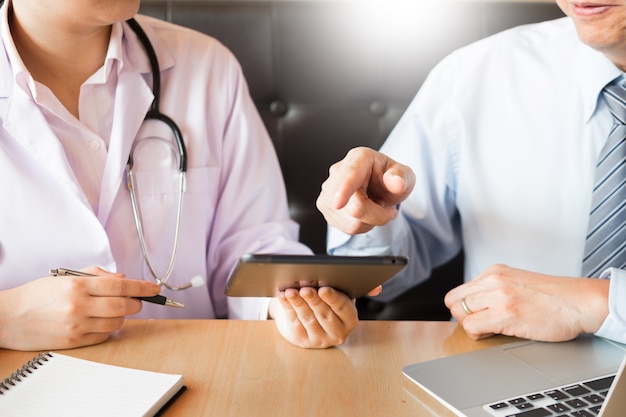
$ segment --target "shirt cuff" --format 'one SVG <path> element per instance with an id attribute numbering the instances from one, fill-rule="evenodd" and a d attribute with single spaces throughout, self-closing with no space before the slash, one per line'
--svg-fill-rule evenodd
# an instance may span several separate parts
<path id="1" fill-rule="evenodd" d="M 395 253 L 393 246 L 394 242 L 403 242 L 403 236 L 407 233 L 408 227 L 402 222 L 401 215 L 383 226 L 374 227 L 370 232 L 351 236 L 334 228 L 330 227 L 328 233 L 328 253 L 332 255 L 371 255 L 375 256 Z"/>
<path id="2" fill-rule="evenodd" d="M 228 297 L 229 311 L 229 319 L 254 320 L 264 320 L 268 319 L 269 306 L 272 298 L 268 297 Z"/>
<path id="3" fill-rule="evenodd" d="M 607 317 L 600 328 L 594 335 L 622 343 L 626 343 L 626 271 L 615 268 L 610 268 L 602 273 L 601 278 L 611 280 L 609 288 L 609 313 Z"/>

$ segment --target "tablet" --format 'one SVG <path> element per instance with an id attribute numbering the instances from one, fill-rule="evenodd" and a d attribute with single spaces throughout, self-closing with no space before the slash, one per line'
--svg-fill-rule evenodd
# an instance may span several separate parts
<path id="1" fill-rule="evenodd" d="M 326 286 L 335 288 L 353 298 L 358 298 L 366 294 L 389 279 L 406 266 L 408 258 L 401 256 L 346 256 L 312 255 L 247 254 L 242 256 L 226 284 L 225 295 L 233 297 L 276 297 L 282 291 L 289 288 L 313 287 L 317 288 Z"/>

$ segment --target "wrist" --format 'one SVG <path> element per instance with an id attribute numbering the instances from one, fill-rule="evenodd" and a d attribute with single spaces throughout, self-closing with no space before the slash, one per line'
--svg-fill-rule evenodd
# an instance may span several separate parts
<path id="1" fill-rule="evenodd" d="M 610 280 L 606 279 L 595 279 L 583 278 L 584 286 L 579 293 L 579 302 L 581 326 L 582 332 L 591 334 L 595 333 L 599 330 L 609 314 L 609 296 Z"/>
<path id="2" fill-rule="evenodd" d="M 11 313 L 15 311 L 11 301 L 15 298 L 15 295 L 11 295 L 12 291 L 10 290 L 0 291 L 0 348 L 7 348 L 9 345 L 9 329 L 10 329 L 20 325 L 14 322 Z"/>

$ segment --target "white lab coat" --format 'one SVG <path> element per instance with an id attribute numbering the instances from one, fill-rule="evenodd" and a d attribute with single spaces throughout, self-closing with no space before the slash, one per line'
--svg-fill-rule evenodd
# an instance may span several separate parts
<path id="1" fill-rule="evenodd" d="M 227 300 L 223 293 L 226 279 L 241 254 L 251 252 L 309 253 L 308 249 L 297 242 L 297 225 L 289 219 L 282 176 L 272 144 L 250 98 L 240 67 L 230 52 L 215 40 L 195 32 L 140 15 L 138 20 L 151 40 L 159 59 L 162 79 L 161 110 L 180 125 L 186 143 L 189 165 L 179 248 L 171 284 L 182 284 L 197 274 L 205 278 L 206 285 L 200 288 L 165 294 L 187 305 L 185 309 L 172 309 L 145 303 L 139 317 L 208 318 L 219 316 L 262 318 L 266 316 L 267 300 Z M 169 139 L 169 131 L 152 122 L 143 123 L 144 116 L 153 99 L 149 64 L 141 45 L 128 26 L 123 24 L 123 66 L 118 75 L 112 125 L 97 210 L 89 204 L 64 150 L 44 114 L 26 87 L 25 74 L 14 75 L 14 68 L 7 57 L 7 13 L 3 13 L 3 43 L 0 55 L 0 275 L 0 290 L 14 287 L 46 275 L 49 269 L 58 267 L 79 268 L 94 265 L 124 273 L 131 278 L 152 279 L 140 250 L 126 183 L 126 165 L 131 147 L 139 139 L 152 135 Z M 156 145 L 135 152 L 135 171 L 149 252 L 158 272 L 164 271 L 170 258 L 178 187 L 178 173 L 175 162 Z"/>

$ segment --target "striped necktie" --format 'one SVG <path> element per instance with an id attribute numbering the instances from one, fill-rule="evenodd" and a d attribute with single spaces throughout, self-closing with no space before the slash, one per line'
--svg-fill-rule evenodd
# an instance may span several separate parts
<path id="1" fill-rule="evenodd" d="M 592 196 L 592 203 L 582 268 L 582 276 L 593 277 L 598 277 L 604 269 L 611 267 L 624 268 L 626 264 L 626 90 L 615 80 L 603 89 L 603 96 L 613 117 L 614 125 L 601 152 L 596 166 L 595 183 Z"/>

